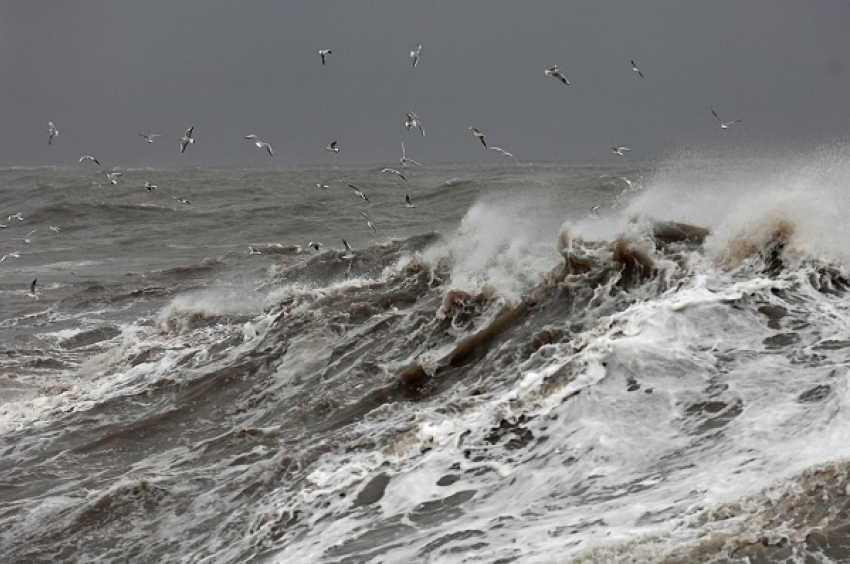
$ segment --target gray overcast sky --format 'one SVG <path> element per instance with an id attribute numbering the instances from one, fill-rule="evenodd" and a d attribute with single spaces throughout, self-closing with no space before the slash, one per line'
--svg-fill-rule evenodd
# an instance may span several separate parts
<path id="1" fill-rule="evenodd" d="M 77 166 L 80 155 L 93 154 L 107 167 L 232 166 L 285 166 L 293 164 L 365 164 L 397 162 L 403 140 L 411 157 L 424 162 L 500 162 L 505 158 L 483 148 L 467 129 L 472 124 L 486 133 L 488 142 L 513 152 L 523 160 L 569 162 L 613 158 L 611 145 L 632 146 L 631 159 L 650 159 L 688 147 L 730 142 L 744 147 L 805 145 L 845 140 L 850 123 L 850 1 L 830 1 L 512 1 L 490 0 L 410 2 L 396 0 L 344 1 L 94 1 L 0 0 L 0 166 Z M 404 128 L 407 110 L 417 112 L 427 130 L 425 138 Z M 744 118 L 745 122 L 722 133 L 708 110 L 711 106 L 725 119 Z M 253 132 L 274 146 L 273 158 L 241 138 Z M 573 84 L 566 86 L 543 74 L 544 69 L 557 63 Z M 180 155 L 178 138 L 192 124 L 197 142 Z M 47 145 L 46 125 L 52 119 L 61 133 L 52 146 Z M 412 68 L 409 51 L 420 43 L 424 46 L 419 67 Z M 143 142 L 138 132 L 163 134 L 152 146 Z M 334 51 L 326 66 L 320 65 L 319 48 Z M 339 141 L 339 155 L 323 150 L 331 140 Z M 630 70 L 633 58 L 646 76 L 643 80 Z"/>

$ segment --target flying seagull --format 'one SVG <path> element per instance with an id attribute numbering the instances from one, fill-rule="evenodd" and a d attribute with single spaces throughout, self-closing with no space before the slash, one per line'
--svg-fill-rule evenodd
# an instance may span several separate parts
<path id="1" fill-rule="evenodd" d="M 391 168 L 383 168 L 381 172 L 384 173 L 392 173 L 397 175 L 406 181 L 407 180 L 405 176 L 399 171 L 395 169 Z"/>
<path id="2" fill-rule="evenodd" d="M 51 144 L 54 137 L 58 136 L 59 132 L 59 131 L 56 127 L 52 121 L 49 121 L 47 131 L 49 135 L 48 143 Z"/>
<path id="3" fill-rule="evenodd" d="M 83 155 L 79 160 L 80 164 L 81 163 L 85 160 L 91 161 L 99 166 L 101 166 L 101 164 L 97 159 L 92 156 L 88 155 Z"/>
<path id="4" fill-rule="evenodd" d="M 265 148 L 269 155 L 273 157 L 273 151 L 271 146 L 267 143 L 260 140 L 256 134 L 250 134 L 243 137 L 246 139 L 253 140 L 256 147 L 261 148 Z"/>
<path id="5" fill-rule="evenodd" d="M 321 49 L 317 52 L 321 56 L 322 66 L 326 64 L 327 57 L 332 54 L 332 51 L 328 49 Z"/>
<path id="6" fill-rule="evenodd" d="M 320 242 L 309 241 L 308 246 L 312 248 L 317 252 L 319 252 L 320 248 L 323 244 Z"/>
<path id="7" fill-rule="evenodd" d="M 625 152 L 627 152 L 631 151 L 631 149 L 623 146 L 624 147 L 612 147 L 614 153 L 620 156 L 623 156 Z"/>
<path id="8" fill-rule="evenodd" d="M 32 281 L 30 285 L 29 296 L 30 297 L 34 299 L 38 299 L 37 291 L 36 288 L 37 282 L 37 278 Z"/>
<path id="9" fill-rule="evenodd" d="M 333 141 L 325 148 L 326 150 L 331 152 L 338 153 L 339 151 L 338 145 L 337 141 Z"/>
<path id="10" fill-rule="evenodd" d="M 186 205 L 190 205 L 190 201 L 185 198 L 181 197 L 171 197 L 180 203 Z"/>
<path id="11" fill-rule="evenodd" d="M 355 255 L 354 254 L 353 250 L 346 240 L 343 238 L 342 240 L 344 245 L 345 251 L 345 252 L 342 257 L 342 258 L 347 259 L 353 259 Z"/>
<path id="12" fill-rule="evenodd" d="M 145 183 L 145 188 L 150 192 L 155 191 L 157 187 L 158 186 L 147 181 Z"/>
<path id="13" fill-rule="evenodd" d="M 635 72 L 642 78 L 644 78 L 644 76 L 640 70 L 637 67 L 634 61 L 631 61 L 632 69 Z"/>
<path id="14" fill-rule="evenodd" d="M 148 143 L 153 143 L 155 138 L 160 136 L 160 134 L 147 134 L 139 133 L 140 136 L 144 138 L 144 140 Z"/>
<path id="15" fill-rule="evenodd" d="M 265 148 L 269 155 L 273 157 L 273 152 L 272 148 L 270 144 L 262 141 L 258 141 L 254 144 L 259 148 Z"/>
<path id="16" fill-rule="evenodd" d="M 727 122 L 723 122 L 714 110 L 710 108 L 711 112 L 720 124 L 721 129 L 727 129 L 730 125 L 744 121 L 743 119 L 739 119 L 732 121 Z"/>
<path id="17" fill-rule="evenodd" d="M 56 233 L 57 233 L 62 230 L 58 227 L 51 225 L 50 224 L 49 229 L 52 231 Z"/>
<path id="18" fill-rule="evenodd" d="M 601 206 L 597 204 L 590 208 L 590 217 L 597 218 L 599 217 L 598 213 Z"/>
<path id="19" fill-rule="evenodd" d="M 352 184 L 349 183 L 348 186 L 353 189 L 355 194 L 361 197 L 364 201 L 369 202 L 369 200 L 367 196 L 358 188 Z"/>
<path id="20" fill-rule="evenodd" d="M 316 183 L 316 187 L 320 189 L 325 190 L 329 188 L 328 184 Z"/>
<path id="21" fill-rule="evenodd" d="M 565 85 L 569 85 L 571 83 L 567 79 L 562 73 L 559 69 L 557 65 L 556 65 L 544 71 L 545 75 L 550 76 L 559 80 Z"/>
<path id="22" fill-rule="evenodd" d="M 485 141 L 484 134 L 480 132 L 477 128 L 470 126 L 469 128 L 473 133 L 474 136 L 479 139 L 486 149 L 487 145 Z"/>
<path id="23" fill-rule="evenodd" d="M 195 142 L 194 138 L 192 137 L 194 128 L 193 126 L 186 130 L 186 131 L 181 138 L 181 153 L 185 153 L 186 146 Z"/>
<path id="24" fill-rule="evenodd" d="M 7 217 L 7 221 L 12 221 L 10 220 L 15 219 L 19 221 L 24 221 L 24 219 L 22 215 L 22 212 L 16 212 L 16 213 Z"/>
<path id="25" fill-rule="evenodd" d="M 402 157 L 400 158 L 400 162 L 402 166 L 406 166 L 410 163 L 419 166 L 425 166 L 420 163 L 414 160 L 406 158 L 406 153 L 405 149 L 404 142 L 401 143 L 402 153 Z"/>
<path id="26" fill-rule="evenodd" d="M 112 185 L 117 185 L 117 178 L 123 175 L 122 174 L 121 172 L 113 172 L 111 173 L 106 173 L 106 175 L 110 181 Z"/>
<path id="27" fill-rule="evenodd" d="M 413 204 L 412 203 L 410 198 L 408 194 L 405 195 L 406 207 L 409 208 L 414 208 L 417 207 Z"/>
<path id="28" fill-rule="evenodd" d="M 417 66 L 419 61 L 422 49 L 422 45 L 420 44 L 421 45 L 417 45 L 416 49 L 410 51 L 410 57 L 412 58 L 413 62 L 413 67 Z"/>
<path id="29" fill-rule="evenodd" d="M 371 228 L 372 228 L 375 233 L 377 232 L 376 228 L 368 216 L 365 212 L 361 212 L 361 215 L 366 219 L 367 225 Z"/>
<path id="30" fill-rule="evenodd" d="M 248 246 L 248 253 L 246 254 L 253 255 L 259 255 L 263 253 L 252 246 Z"/>
<path id="31" fill-rule="evenodd" d="M 405 127 L 409 130 L 412 128 L 417 127 L 420 131 L 423 136 L 425 135 L 424 129 L 421 123 L 415 113 L 411 112 L 406 113 L 407 118 L 405 122 Z"/>
<path id="32" fill-rule="evenodd" d="M 520 164 L 520 161 L 511 153 L 499 147 L 488 147 L 489 149 L 498 151 L 504 155 L 509 157 L 513 159 L 517 164 Z"/>

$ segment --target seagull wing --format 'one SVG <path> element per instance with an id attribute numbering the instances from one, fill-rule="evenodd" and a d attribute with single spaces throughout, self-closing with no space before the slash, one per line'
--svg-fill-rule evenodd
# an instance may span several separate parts
<path id="1" fill-rule="evenodd" d="M 716 113 L 712 108 L 710 108 L 711 112 L 718 121 L 722 123 L 722 121 Z"/>

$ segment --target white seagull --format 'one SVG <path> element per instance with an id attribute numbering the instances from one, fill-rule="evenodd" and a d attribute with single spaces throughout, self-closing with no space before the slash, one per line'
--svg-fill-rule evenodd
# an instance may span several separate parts
<path id="1" fill-rule="evenodd" d="M 7 217 L 7 221 L 12 221 L 10 220 L 15 219 L 19 221 L 24 221 L 24 219 L 22 216 L 22 212 L 16 212 L 16 213 Z"/>
<path id="2" fill-rule="evenodd" d="M 316 183 L 316 187 L 320 189 L 325 190 L 329 188 L 328 184 Z"/>
<path id="3" fill-rule="evenodd" d="M 333 141 L 325 148 L 326 150 L 331 152 L 338 153 L 339 151 L 338 145 L 337 141 Z"/>
<path id="4" fill-rule="evenodd" d="M 410 57 L 412 58 L 413 62 L 413 67 L 416 67 L 418 64 L 422 50 L 422 45 L 420 44 L 421 45 L 417 45 L 416 49 L 410 51 Z"/>
<path id="5" fill-rule="evenodd" d="M 190 201 L 185 198 L 179 197 L 171 197 L 180 203 L 186 205 L 190 205 Z"/>
<path id="6" fill-rule="evenodd" d="M 406 181 L 407 180 L 405 176 L 399 171 L 395 169 L 391 168 L 385 168 L 380 172 L 385 173 L 392 173 L 397 175 Z"/>
<path id="7" fill-rule="evenodd" d="M 273 157 L 273 152 L 272 148 L 270 144 L 262 141 L 258 141 L 254 144 L 259 148 L 265 148 L 269 155 Z"/>
<path id="8" fill-rule="evenodd" d="M 59 131 L 56 127 L 52 121 L 49 121 L 47 131 L 49 135 L 48 143 L 51 144 L 54 137 L 58 136 L 59 132 Z"/>
<path id="9" fill-rule="evenodd" d="M 635 64 L 635 63 L 632 59 L 631 64 L 633 72 L 636 72 L 641 78 L 645 78 L 644 77 L 642 73 Z"/>
<path id="10" fill-rule="evenodd" d="M 402 141 L 401 145 L 402 151 L 402 157 L 400 158 L 400 162 L 402 166 L 407 166 L 410 162 L 410 164 L 414 164 L 418 166 L 425 166 L 420 163 L 414 160 L 406 158 L 406 153 L 404 144 Z"/>
<path id="11" fill-rule="evenodd" d="M 320 248 L 323 244 L 320 242 L 309 241 L 308 246 L 312 248 L 317 252 L 319 252 Z"/>
<path id="12" fill-rule="evenodd" d="M 473 133 L 474 136 L 479 139 L 486 149 L 487 145 L 485 141 L 484 134 L 480 132 L 477 128 L 470 126 L 469 128 Z"/>
<path id="13" fill-rule="evenodd" d="M 150 192 L 155 191 L 157 187 L 158 186 L 147 181 L 145 183 L 145 188 Z"/>
<path id="14" fill-rule="evenodd" d="M 417 127 L 420 131 L 423 136 L 425 135 L 424 129 L 421 123 L 415 113 L 411 112 L 406 113 L 407 118 L 405 122 L 405 125 L 408 131 L 412 128 Z"/>
<path id="15" fill-rule="evenodd" d="M 326 64 L 327 57 L 332 54 L 332 51 L 328 49 L 320 49 L 318 52 L 321 58 L 322 65 Z"/>
<path id="16" fill-rule="evenodd" d="M 408 194 L 406 194 L 405 197 L 406 207 L 409 208 L 414 208 L 417 207 L 413 204 L 412 203 L 410 198 Z"/>
<path id="17" fill-rule="evenodd" d="M 56 233 L 57 233 L 62 230 L 58 227 L 50 225 L 49 228 L 52 231 Z"/>
<path id="18" fill-rule="evenodd" d="M 550 76 L 559 80 L 565 85 L 569 85 L 571 83 L 567 79 L 562 73 L 559 69 L 557 65 L 556 65 L 544 71 L 545 75 Z"/>
<path id="19" fill-rule="evenodd" d="M 256 147 L 261 148 L 265 148 L 269 155 L 273 157 L 273 151 L 271 146 L 267 143 L 260 140 L 256 134 L 250 134 L 243 137 L 246 139 L 253 140 Z"/>
<path id="20" fill-rule="evenodd" d="M 123 175 L 122 174 L 121 172 L 113 172 L 111 173 L 106 173 L 106 175 L 112 184 L 115 185 L 117 184 L 117 178 Z"/>
<path id="21" fill-rule="evenodd" d="M 353 189 L 355 194 L 361 197 L 364 201 L 369 202 L 369 200 L 367 196 L 358 188 L 352 184 L 349 183 L 348 186 Z"/>
<path id="22" fill-rule="evenodd" d="M 355 255 L 354 254 L 353 250 L 346 240 L 343 238 L 342 240 L 345 248 L 345 252 L 342 256 L 342 258 L 347 259 L 353 259 Z"/>
<path id="23" fill-rule="evenodd" d="M 723 122 L 714 110 L 710 108 L 711 112 L 720 124 L 721 129 L 727 129 L 730 125 L 744 121 L 743 119 L 739 119 L 732 121 L 727 122 Z"/>
<path id="24" fill-rule="evenodd" d="M 144 140 L 148 143 L 153 143 L 155 138 L 160 136 L 160 134 L 147 134 L 139 133 L 140 136 L 144 138 Z"/>
<path id="25" fill-rule="evenodd" d="M 88 155 L 83 155 L 79 160 L 80 164 L 81 163 L 85 160 L 91 161 L 99 166 L 101 166 L 101 164 L 97 159 L 92 156 Z"/>
<path id="26" fill-rule="evenodd" d="M 377 232 L 376 228 L 368 216 L 365 212 L 361 212 L 361 215 L 366 219 L 367 225 L 371 228 L 372 228 L 375 233 Z"/>
<path id="27" fill-rule="evenodd" d="M 192 136 L 194 127 L 193 126 L 186 130 L 186 131 L 181 138 L 181 153 L 184 153 L 186 148 L 189 144 L 193 144 L 195 141 Z"/>
<path id="28" fill-rule="evenodd" d="M 489 149 L 498 151 L 504 155 L 509 157 L 513 159 L 517 164 L 520 164 L 520 161 L 511 153 L 499 147 L 488 147 Z"/>
<path id="29" fill-rule="evenodd" d="M 627 147 L 622 146 L 620 147 L 612 147 L 614 153 L 620 156 L 623 156 L 625 152 L 627 152 L 631 151 L 631 149 Z"/>

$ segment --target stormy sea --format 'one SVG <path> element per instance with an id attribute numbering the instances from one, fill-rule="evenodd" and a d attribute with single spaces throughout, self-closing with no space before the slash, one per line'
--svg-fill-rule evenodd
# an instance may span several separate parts
<path id="1" fill-rule="evenodd" d="M 707 562 L 841 562 L 850 554 L 850 220 L 850 148 L 832 147 L 782 158 L 678 154 L 654 163 L 458 165 L 400 167 L 403 177 L 378 167 L 257 169 L 124 169 L 114 185 L 100 170 L 43 168 L 0 170 L 0 559 L 4 562 L 380 563 Z"/>

